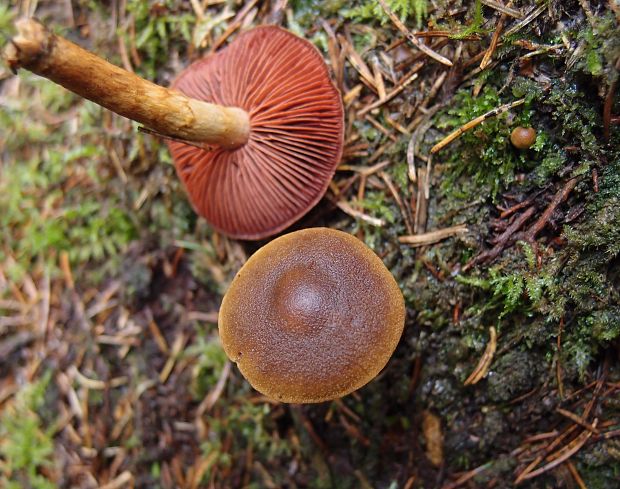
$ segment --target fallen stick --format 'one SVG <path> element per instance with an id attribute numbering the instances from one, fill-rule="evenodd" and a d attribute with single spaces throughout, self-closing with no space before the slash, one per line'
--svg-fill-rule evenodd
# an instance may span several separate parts
<path id="1" fill-rule="evenodd" d="M 407 244 L 414 246 L 422 246 L 435 243 L 456 235 L 467 233 L 469 229 L 463 224 L 458 225 L 442 229 L 421 234 L 402 236 L 398 238 L 400 243 Z"/>
<path id="2" fill-rule="evenodd" d="M 529 242 L 533 242 L 536 236 L 547 224 L 551 216 L 559 205 L 565 200 L 576 185 L 578 181 L 577 177 L 571 179 L 565 184 L 563 188 L 558 191 L 547 208 L 536 222 L 536 223 L 529 228 L 525 233 L 524 239 Z"/>
<path id="3" fill-rule="evenodd" d="M 490 111 L 470 121 L 451 133 L 430 149 L 431 155 L 437 152 L 464 133 L 470 130 L 491 117 L 498 115 L 524 103 L 525 98 L 497 107 Z"/>
<path id="4" fill-rule="evenodd" d="M 388 6 L 385 0 L 377 0 L 383 9 L 395 25 L 407 38 L 411 43 L 415 45 L 418 49 L 437 61 L 448 66 L 452 66 L 453 64 L 450 60 L 432 50 L 418 40 L 413 33 L 406 28 L 406 27 Z"/>

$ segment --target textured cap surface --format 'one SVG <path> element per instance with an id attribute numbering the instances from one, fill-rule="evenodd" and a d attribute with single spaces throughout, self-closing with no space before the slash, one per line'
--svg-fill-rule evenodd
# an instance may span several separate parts
<path id="1" fill-rule="evenodd" d="M 386 364 L 397 345 L 404 327 L 405 309 L 403 296 L 394 278 L 376 254 L 355 237 L 343 232 L 325 228 L 313 228 L 284 235 L 264 246 L 249 259 L 234 279 L 222 302 L 219 318 L 219 331 L 223 346 L 229 358 L 236 362 L 241 372 L 254 388 L 271 398 L 285 402 L 318 402 L 338 398 L 358 389 L 377 375 Z"/>
<path id="2" fill-rule="evenodd" d="M 172 87 L 191 97 L 216 104 L 242 108 L 250 114 L 250 134 L 248 143 L 234 150 L 215 149 L 208 151 L 178 142 L 168 142 L 178 173 L 185 184 L 194 208 L 217 229 L 232 237 L 242 239 L 260 239 L 279 232 L 303 216 L 324 194 L 342 154 L 344 124 L 341 97 L 331 81 L 323 58 L 313 45 L 285 30 L 274 26 L 262 26 L 242 34 L 224 50 L 195 62 L 179 75 Z"/>
<path id="3" fill-rule="evenodd" d="M 536 131 L 530 127 L 526 127 L 518 126 L 511 132 L 510 139 L 513 145 L 518 149 L 529 149 L 536 141 Z"/>

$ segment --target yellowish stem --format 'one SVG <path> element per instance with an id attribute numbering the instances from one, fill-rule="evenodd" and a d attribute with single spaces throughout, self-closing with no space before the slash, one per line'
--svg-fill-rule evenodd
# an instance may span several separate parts
<path id="1" fill-rule="evenodd" d="M 246 144 L 250 129 L 249 114 L 241 108 L 225 107 L 189 98 L 177 91 L 156 85 L 110 63 L 69 41 L 52 33 L 34 19 L 21 19 L 16 22 L 18 33 L 4 50 L 3 56 L 11 69 L 24 68 L 59 84 L 71 91 L 118 114 L 138 122 L 155 132 L 172 138 L 231 148 Z"/>

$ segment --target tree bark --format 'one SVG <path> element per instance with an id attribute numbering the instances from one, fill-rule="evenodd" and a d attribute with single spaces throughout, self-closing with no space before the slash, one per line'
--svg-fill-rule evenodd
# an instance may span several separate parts
<path id="1" fill-rule="evenodd" d="M 172 138 L 233 148 L 245 144 L 248 139 L 250 127 L 248 112 L 236 107 L 225 107 L 189 98 L 177 91 L 158 86 L 110 63 L 69 41 L 48 31 L 41 23 L 32 19 L 22 19 L 16 22 L 18 33 L 4 50 L 3 56 L 11 69 L 24 68 L 59 84 L 71 91 L 118 114 L 138 122 L 155 132 Z"/>

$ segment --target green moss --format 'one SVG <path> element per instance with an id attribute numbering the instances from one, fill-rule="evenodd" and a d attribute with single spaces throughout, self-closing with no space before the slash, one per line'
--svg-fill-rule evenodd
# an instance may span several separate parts
<path id="1" fill-rule="evenodd" d="M 612 439 L 595 445 L 590 451 L 580 454 L 581 463 L 577 466 L 580 473 L 588 485 L 588 488 L 597 489 L 604 489 L 614 487 L 620 478 L 620 444 L 616 441 Z M 617 429 L 618 425 L 613 427 Z"/>
<path id="2" fill-rule="evenodd" d="M 184 355 L 190 357 L 196 357 L 197 359 L 194 369 L 192 390 L 196 399 L 203 399 L 206 394 L 214 387 L 220 376 L 226 362 L 227 358 L 222 348 L 218 337 L 210 336 L 204 331 L 200 331 L 197 342 L 185 350 Z"/>
<path id="3" fill-rule="evenodd" d="M 236 402 L 224 407 L 224 412 L 216 417 L 208 417 L 207 421 L 210 428 L 209 440 L 202 444 L 203 456 L 211 458 L 220 468 L 240 463 L 245 459 L 247 448 L 251 447 L 253 455 L 257 460 L 268 461 L 275 464 L 279 463 L 278 457 L 290 459 L 291 449 L 287 440 L 280 439 L 277 435 L 269 404 L 254 404 L 247 399 L 247 393 L 241 393 Z M 279 485 L 284 484 L 281 473 L 273 473 L 274 481 Z M 203 480 L 208 480 L 211 472 L 207 471 L 203 476 Z M 251 482 L 260 488 L 260 478 Z M 225 451 L 221 445 L 226 442 L 229 446 Z"/>
<path id="4" fill-rule="evenodd" d="M 24 386 L 19 392 L 15 401 L 14 408 L 5 410 L 2 414 L 0 426 L 0 456 L 4 462 L 0 464 L 0 484 L 7 489 L 18 489 L 24 487 L 30 487 L 34 489 L 51 489 L 56 486 L 46 477 L 39 473 L 41 469 L 52 467 L 54 460 L 54 451 L 51 430 L 46 430 L 39 413 L 44 404 L 46 390 L 50 379 L 49 372 L 35 383 Z"/>
<path id="5" fill-rule="evenodd" d="M 452 32 L 456 32 L 455 34 L 451 34 L 451 38 L 460 39 L 476 34 L 481 34 L 487 31 L 483 27 L 485 20 L 482 9 L 482 4 L 480 0 L 476 0 L 472 12 L 470 24 L 464 27 L 451 25 L 448 29 Z"/>
<path id="6" fill-rule="evenodd" d="M 81 144 L 68 149 L 60 132 L 48 127 L 30 126 L 30 114 L 18 112 L 19 106 L 10 106 L 0 110 L 0 117 L 12 117 L 16 124 L 8 128 L 8 146 L 14 150 L 13 157 L 5 159 L 0 180 L 0 230 L 5 246 L 0 252 L 0 260 L 4 260 L 9 254 L 16 258 L 18 268 L 29 269 L 35 260 L 44 259 L 49 265 L 56 262 L 58 252 L 67 251 L 73 264 L 83 264 L 91 260 L 99 261 L 118 254 L 136 235 L 135 219 L 120 204 L 123 195 L 112 194 L 105 200 L 101 198 L 101 189 L 109 174 L 107 170 L 101 171 L 106 157 L 103 145 L 96 143 L 97 135 L 91 135 L 85 130 Z M 49 105 L 53 114 L 67 109 L 66 102 L 74 99 L 65 95 L 65 90 L 48 82 L 43 93 L 49 92 L 63 102 Z M 85 129 L 95 122 L 89 116 L 93 104 L 85 104 L 80 111 Z M 75 178 L 90 189 L 79 196 L 69 191 Z"/>
<path id="7" fill-rule="evenodd" d="M 375 0 L 362 0 L 352 2 L 351 7 L 342 11 L 345 18 L 358 22 L 378 21 L 383 24 L 389 21 L 389 18 L 379 3 Z M 403 22 L 411 17 L 415 19 L 416 24 L 419 28 L 428 14 L 428 0 L 385 0 L 388 6 Z"/>
<path id="8" fill-rule="evenodd" d="M 599 349 L 620 336 L 620 303 L 618 263 L 620 252 L 620 225 L 620 160 L 617 159 L 602 169 L 600 190 L 591 200 L 584 217 L 579 224 L 564 228 L 567 243 L 564 253 L 562 270 L 557 276 L 555 296 L 562 298 L 563 307 L 559 310 L 548 309 L 557 317 L 560 313 L 567 323 L 566 329 L 567 333 L 565 354 L 568 362 L 574 364 L 583 377 L 589 360 Z"/>
<path id="9" fill-rule="evenodd" d="M 189 9 L 185 10 L 179 9 L 176 2 L 169 0 L 161 1 L 156 4 L 139 0 L 128 0 L 127 9 L 135 18 L 135 28 L 136 32 L 135 45 L 144 55 L 142 64 L 138 68 L 139 73 L 151 80 L 155 79 L 159 68 L 161 68 L 162 62 L 168 60 L 170 48 L 177 44 L 186 45 L 192 41 L 191 33 L 196 19 Z"/>
<path id="10" fill-rule="evenodd" d="M 447 109 L 435 116 L 436 127 L 443 129 L 441 135 L 429 133 L 423 149 L 484 112 L 523 97 L 527 102 L 509 112 L 490 119 L 444 148 L 435 156 L 437 187 L 432 188 L 428 229 L 466 222 L 472 235 L 452 239 L 418 251 L 414 258 L 403 257 L 400 283 L 420 334 L 409 340 L 409 349 L 425 359 L 418 394 L 423 407 L 434 406 L 445 419 L 458 426 L 458 413 L 472 399 L 460 385 L 474 369 L 488 341 L 488 326 L 498 328 L 498 346 L 488 376 L 474 388 L 482 403 L 505 403 L 545 383 L 555 384 L 553 362 L 560 362 L 565 387 L 585 381 L 605 350 L 614 346 L 620 336 L 620 135 L 614 129 L 608 142 L 602 135 L 602 104 L 611 67 L 618 55 L 611 31 L 605 31 L 597 41 L 580 37 L 585 44 L 597 42 L 594 51 L 601 66 L 596 75 L 588 67 L 586 50 L 567 53 L 564 63 L 576 52 L 575 62 L 546 83 L 530 77 L 508 77 L 498 70 L 491 70 L 479 95 L 473 98 L 471 88 L 458 90 Z M 552 224 L 537 236 L 536 245 L 520 242 L 509 246 L 492 263 L 475 266 L 463 275 L 457 271 L 471 258 L 491 246 L 489 240 L 502 232 L 490 226 L 499 215 L 494 203 L 506 206 L 526 198 L 532 197 L 538 211 L 523 229 L 532 225 L 567 179 L 580 175 L 579 183 L 552 217 Z M 528 151 L 518 151 L 509 143 L 509 133 L 517 125 L 529 125 L 537 129 L 537 143 Z M 604 458 L 605 473 L 588 478 L 591 470 L 583 469 L 588 487 L 607 487 L 614 471 L 610 458 Z M 485 441 L 499 429 L 492 418 L 481 429 Z M 454 435 L 446 440 L 447 446 L 462 448 L 468 439 Z M 439 281 L 420 264 L 420 259 L 446 275 Z M 542 72 L 547 63 L 562 64 L 562 58 L 555 56 L 537 63 Z M 516 53 L 508 41 L 499 56 L 508 58 Z M 580 29 L 565 32 L 569 39 L 576 40 Z M 593 186 L 594 169 L 598 178 L 598 193 Z M 455 309 L 460 313 L 458 324 L 452 320 Z M 560 43 L 556 37 L 536 42 Z M 598 17 L 599 26 L 606 26 L 607 19 Z M 497 467 L 501 479 L 508 469 Z M 496 460 L 498 454 L 493 450 L 488 459 Z M 403 161 L 404 152 L 395 161 Z M 561 350 L 557 350 L 558 334 Z"/>
<path id="11" fill-rule="evenodd" d="M 584 28 L 577 31 L 572 31 L 570 34 L 575 37 L 579 45 L 575 62 L 576 68 L 584 71 L 594 76 L 603 76 L 608 85 L 618 78 L 617 71 L 613 69 L 613 65 L 620 54 L 620 40 L 617 33 L 617 22 L 612 12 L 608 12 L 607 14 L 593 18 L 593 25 L 589 23 Z"/>
<path id="12" fill-rule="evenodd" d="M 462 134 L 449 150 L 448 161 L 451 171 L 447 174 L 442 186 L 445 191 L 458 186 L 456 181 L 462 177 L 471 178 L 476 185 L 480 186 L 482 191 L 495 198 L 499 192 L 513 182 L 517 172 L 533 168 L 535 164 L 532 158 L 537 150 L 525 152 L 516 150 L 511 144 L 509 139 L 512 128 L 518 125 L 530 126 L 533 96 L 528 96 L 524 105 L 515 109 L 513 113 L 505 113 L 488 119 L 469 131 Z M 512 100 L 502 100 L 497 89 L 491 85 L 487 85 L 478 97 L 473 97 L 469 90 L 461 90 L 457 93 L 451 106 L 440 118 L 438 127 L 446 130 L 446 134 L 459 128 L 476 118 Z M 446 158 L 445 151 L 439 154 L 439 158 Z"/>
<path id="13" fill-rule="evenodd" d="M 583 376 L 590 362 L 601 348 L 620 336 L 620 304 L 618 264 L 620 232 L 620 207 L 617 193 L 620 192 L 620 165 L 617 161 L 603 168 L 600 191 L 595 194 L 586 208 L 584 218 L 577 224 L 564 229 L 566 244 L 555 254 L 544 261 L 542 267 L 534 266 L 534 255 L 529 245 L 521 245 L 522 255 L 518 248 L 508 252 L 502 264 L 492 267 L 487 271 L 474 272 L 471 276 L 456 276 L 459 283 L 488 292 L 486 301 L 479 300 L 484 295 L 478 295 L 465 314 L 489 321 L 496 317 L 506 335 L 523 338 L 534 344 L 543 343 L 557 334 L 561 321 L 564 325 L 562 358 L 566 368 Z M 528 264 L 524 269 L 519 262 Z"/>

